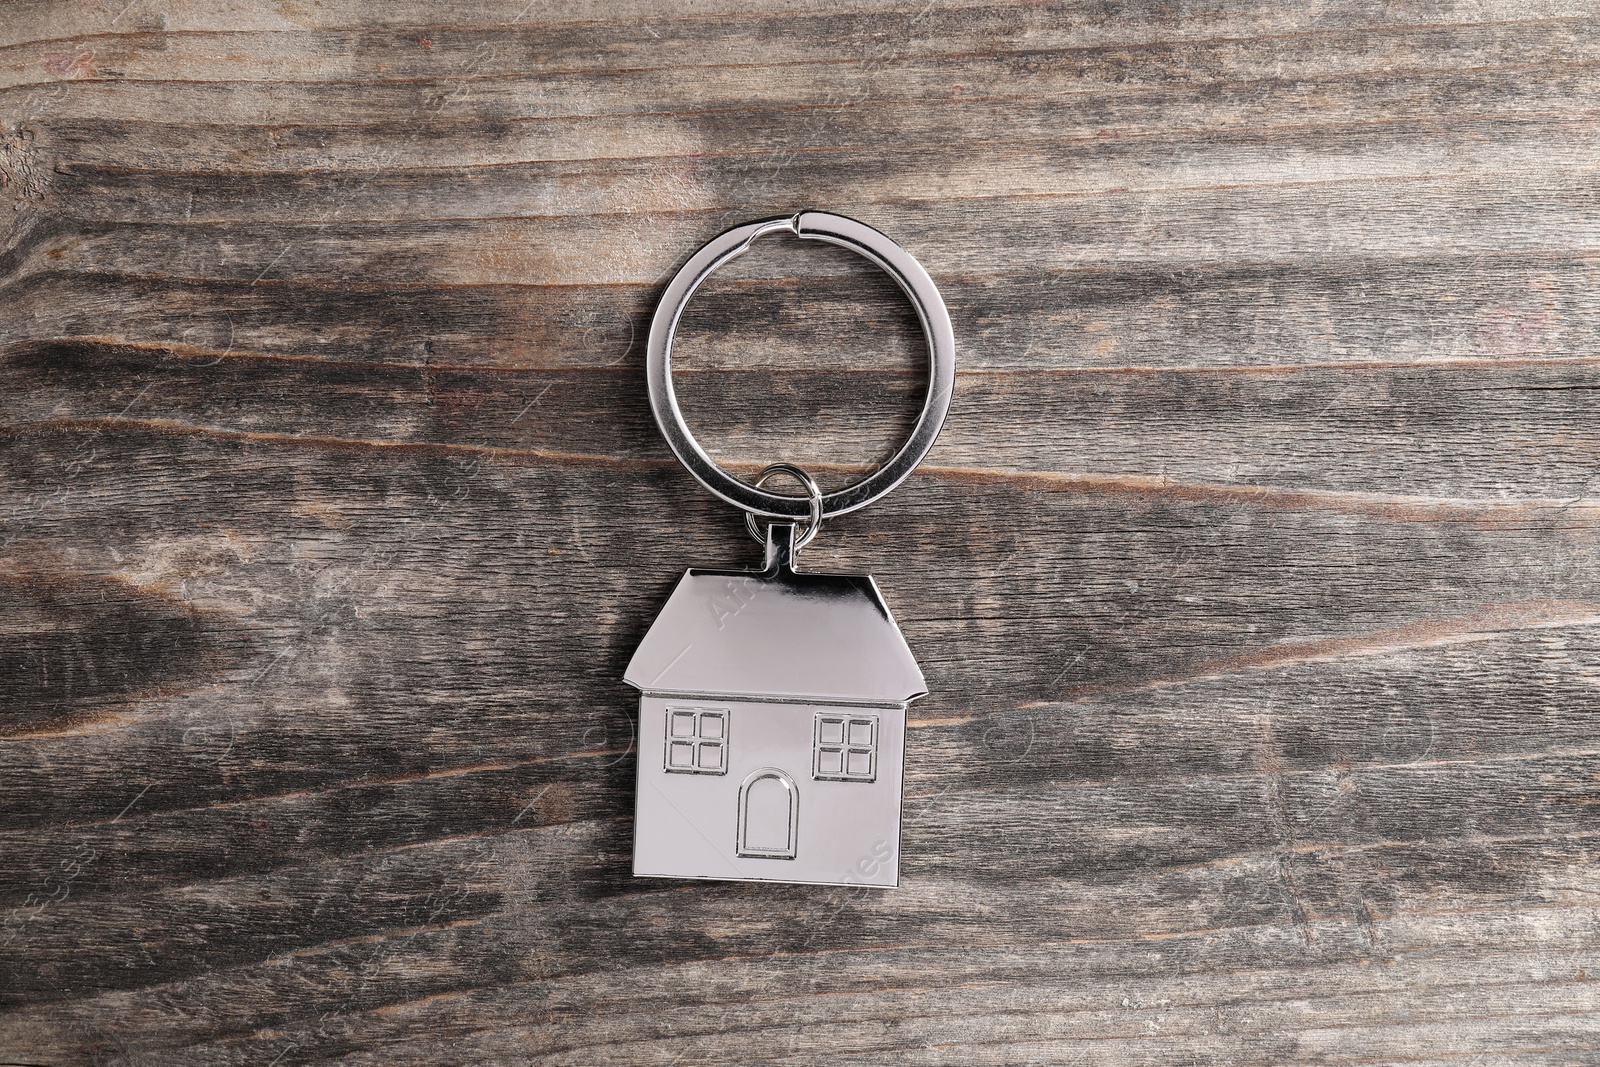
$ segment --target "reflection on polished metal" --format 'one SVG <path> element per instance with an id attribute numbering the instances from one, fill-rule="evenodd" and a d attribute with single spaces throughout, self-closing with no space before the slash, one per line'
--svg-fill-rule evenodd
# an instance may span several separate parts
<path id="1" fill-rule="evenodd" d="M 639 738 L 646 747 L 639 760 L 633 873 L 642 876 L 892 887 L 899 881 L 901 804 L 907 705 L 927 692 L 922 673 L 871 576 L 862 574 L 818 574 L 797 569 L 795 553 L 815 536 L 824 518 L 861 508 L 903 482 L 930 449 L 949 406 L 955 359 L 949 318 L 932 282 L 915 260 L 876 230 L 840 216 L 809 212 L 731 229 L 696 253 L 668 286 L 652 326 L 648 362 L 652 406 L 667 441 L 680 460 L 710 491 L 744 509 L 752 535 L 758 518 L 767 519 L 765 565 L 754 571 L 690 569 L 683 575 L 626 669 L 625 680 L 641 690 Z M 777 230 L 852 247 L 891 273 L 917 306 L 933 358 L 928 397 L 911 437 L 889 462 L 852 486 L 827 494 L 799 467 L 774 463 L 751 485 L 731 477 L 710 461 L 684 425 L 670 382 L 670 339 L 684 305 L 704 276 L 747 249 L 756 236 Z M 777 472 L 793 477 L 807 490 L 804 497 L 775 494 L 762 487 Z"/>
<path id="2" fill-rule="evenodd" d="M 862 508 L 894 489 L 912 473 L 933 446 L 949 408 L 954 381 L 955 358 L 953 330 L 946 306 L 933 280 L 910 254 L 876 229 L 855 220 L 823 212 L 809 211 L 737 226 L 716 237 L 691 256 L 666 287 L 652 321 L 646 353 L 647 382 L 654 418 L 673 453 L 693 476 L 713 494 L 759 517 L 797 520 L 806 517 L 809 508 L 803 499 L 768 492 L 732 477 L 717 466 L 695 440 L 682 416 L 671 379 L 671 350 L 680 316 L 698 286 L 721 266 L 745 253 L 759 236 L 785 231 L 803 239 L 819 240 L 851 249 L 882 268 L 899 286 L 916 308 L 929 350 L 930 374 L 924 405 L 907 441 L 886 463 L 856 483 L 823 496 L 823 518 L 830 518 Z"/>

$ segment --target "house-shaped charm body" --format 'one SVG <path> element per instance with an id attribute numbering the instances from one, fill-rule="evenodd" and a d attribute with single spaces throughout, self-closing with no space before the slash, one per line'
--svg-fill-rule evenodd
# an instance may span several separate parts
<path id="1" fill-rule="evenodd" d="M 793 525 L 772 526 L 766 568 L 759 572 L 690 569 L 679 582 L 627 668 L 624 680 L 641 690 L 634 860 L 635 876 L 752 880 L 893 887 L 898 884 L 900 820 L 907 705 L 927 692 L 922 674 L 871 576 L 804 573 L 792 567 Z"/>

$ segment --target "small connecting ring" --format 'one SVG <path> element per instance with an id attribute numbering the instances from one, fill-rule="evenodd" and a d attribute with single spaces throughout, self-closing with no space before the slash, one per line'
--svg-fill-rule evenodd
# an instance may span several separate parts
<path id="1" fill-rule="evenodd" d="M 797 551 L 807 545 L 819 532 L 823 517 L 823 494 L 815 480 L 797 466 L 782 462 L 769 465 L 755 478 L 753 484 L 760 489 L 770 477 L 777 474 L 787 474 L 801 484 L 806 490 L 809 500 L 809 517 L 803 533 L 797 533 L 793 548 Z M 758 529 L 753 512 L 747 512 L 745 518 L 747 530 L 758 543 L 765 544 L 767 540 Z"/>
<path id="2" fill-rule="evenodd" d="M 907 440 L 889 460 L 860 480 L 823 495 L 822 517 L 830 518 L 867 506 L 904 482 L 932 448 L 950 406 L 955 374 L 954 334 L 947 308 L 934 282 L 915 258 L 885 235 L 859 221 L 824 212 L 807 211 L 790 216 L 761 220 L 737 226 L 712 239 L 692 256 L 667 284 L 652 320 L 646 351 L 647 384 L 653 415 L 670 449 L 693 477 L 715 495 L 758 518 L 797 521 L 806 516 L 806 503 L 797 497 L 773 493 L 734 478 L 718 466 L 692 436 L 679 407 L 671 379 L 671 348 L 680 316 L 697 287 L 722 265 L 741 255 L 762 235 L 782 232 L 847 248 L 875 264 L 892 278 L 916 308 L 929 353 L 929 381 L 922 409 Z"/>

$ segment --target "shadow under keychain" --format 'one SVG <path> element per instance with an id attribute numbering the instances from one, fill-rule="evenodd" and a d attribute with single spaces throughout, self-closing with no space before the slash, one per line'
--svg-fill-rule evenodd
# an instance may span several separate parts
<path id="1" fill-rule="evenodd" d="M 912 256 L 880 232 L 855 220 L 818 211 L 738 225 L 710 241 L 690 258 L 666 287 L 652 322 L 646 355 L 649 396 L 656 422 L 677 459 L 710 492 L 745 511 L 749 532 L 767 547 L 760 571 L 691 569 L 681 578 L 623 675 L 641 694 L 634 856 L 635 876 L 897 886 L 907 706 L 926 693 L 925 679 L 871 576 L 799 571 L 795 558 L 827 519 L 863 508 L 903 483 L 933 446 L 949 407 L 954 377 L 954 337 L 947 309 L 930 276 Z M 671 381 L 671 345 L 682 312 L 698 286 L 718 268 L 746 252 L 757 238 L 774 232 L 845 246 L 889 273 L 917 308 L 932 362 L 926 399 L 908 441 L 884 464 L 851 486 L 824 494 L 804 470 L 775 463 L 750 485 L 721 470 L 697 443 L 684 421 Z M 783 496 L 762 487 L 780 471 L 800 482 L 808 496 Z"/>

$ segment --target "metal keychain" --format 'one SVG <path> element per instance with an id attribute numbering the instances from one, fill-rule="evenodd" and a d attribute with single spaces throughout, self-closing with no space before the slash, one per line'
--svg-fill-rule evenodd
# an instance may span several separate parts
<path id="1" fill-rule="evenodd" d="M 765 565 L 756 571 L 690 569 L 682 577 L 632 659 L 623 678 L 641 691 L 634 858 L 635 876 L 747 880 L 891 887 L 898 885 L 906 707 L 927 692 L 922 674 L 871 575 L 813 573 L 797 569 L 796 553 L 815 537 L 824 520 L 865 507 L 903 483 L 931 449 L 949 408 L 954 378 L 954 337 L 947 309 L 930 276 L 912 256 L 880 232 L 856 220 L 819 211 L 734 226 L 697 251 L 668 284 L 653 319 L 646 353 L 651 410 L 670 448 L 692 475 L 716 496 L 744 510 L 751 534 L 766 545 Z M 910 438 L 888 461 L 854 484 L 825 494 L 805 471 L 788 464 L 771 465 L 751 484 L 732 477 L 710 459 L 685 424 L 671 380 L 672 339 L 685 306 L 706 277 L 772 232 L 841 245 L 869 259 L 893 278 L 916 307 L 931 358 L 928 392 Z M 801 484 L 806 496 L 783 495 L 764 488 L 780 472 Z"/>

